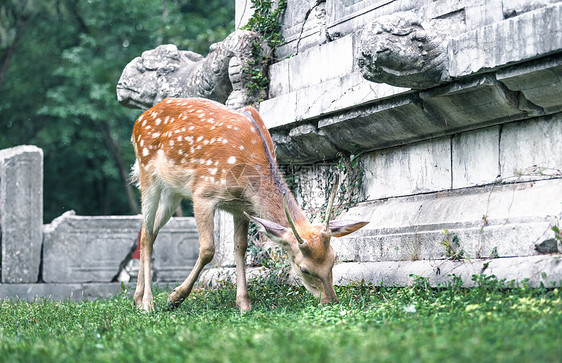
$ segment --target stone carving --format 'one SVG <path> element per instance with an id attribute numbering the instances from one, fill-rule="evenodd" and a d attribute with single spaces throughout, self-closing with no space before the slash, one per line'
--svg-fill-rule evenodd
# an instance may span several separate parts
<path id="1" fill-rule="evenodd" d="M 234 108 L 238 108 L 250 104 L 256 103 L 258 98 L 264 98 L 264 94 L 256 94 L 247 88 L 247 84 L 250 80 L 249 69 L 246 65 L 250 63 L 262 67 L 261 72 L 265 73 L 265 63 L 260 61 L 262 54 L 267 55 L 269 50 L 262 46 L 258 34 L 249 31 L 237 30 L 228 36 L 224 41 L 213 44 L 207 57 L 201 55 L 194 52 L 178 50 L 175 45 L 161 45 L 155 49 L 143 52 L 142 56 L 136 58 L 125 67 L 117 86 L 117 93 L 118 101 L 123 105 L 128 107 L 146 109 L 151 107 L 166 97 L 201 97 L 211 99 L 225 104 Z M 256 49 L 255 44 L 260 44 L 261 48 Z"/>
<path id="2" fill-rule="evenodd" d="M 403 12 L 381 17 L 374 22 L 364 27 L 360 36 L 360 44 L 358 64 L 364 78 L 371 81 L 416 89 L 422 89 L 434 86 L 448 79 L 448 75 L 446 67 L 447 51 L 444 33 L 440 31 L 438 21 L 424 22 L 413 12 Z"/>

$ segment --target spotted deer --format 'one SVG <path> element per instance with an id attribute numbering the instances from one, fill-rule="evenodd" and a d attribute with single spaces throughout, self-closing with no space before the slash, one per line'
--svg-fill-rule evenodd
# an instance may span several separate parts
<path id="1" fill-rule="evenodd" d="M 151 274 L 150 261 L 156 236 L 172 215 L 183 198 L 191 199 L 199 237 L 199 256 L 191 272 L 184 282 L 172 291 L 168 299 L 168 308 L 174 308 L 180 305 L 190 293 L 203 268 L 214 257 L 214 213 L 217 208 L 232 213 L 234 222 L 234 245 L 237 289 L 236 304 L 243 312 L 251 309 L 245 274 L 245 253 L 247 248 L 249 220 L 253 221 L 271 240 L 280 244 L 288 254 L 293 270 L 302 280 L 306 288 L 324 304 L 337 301 L 332 282 L 332 270 L 336 256 L 330 245 L 330 238 L 346 235 L 364 226 L 368 222 L 350 221 L 327 221 L 322 225 L 310 224 L 288 188 L 275 161 L 274 146 L 269 133 L 257 111 L 249 106 L 238 112 L 216 102 L 203 99 L 176 99 L 168 98 L 146 111 L 137 119 L 133 129 L 132 140 L 136 156 L 136 162 L 133 171 L 141 190 L 143 223 L 141 232 L 140 265 L 134 300 L 137 307 L 149 311 L 154 309 L 151 287 Z M 334 197 L 333 191 L 327 213 L 329 218 Z"/>

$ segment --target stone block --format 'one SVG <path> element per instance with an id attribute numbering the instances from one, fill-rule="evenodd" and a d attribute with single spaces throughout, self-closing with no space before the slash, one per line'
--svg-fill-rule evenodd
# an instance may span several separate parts
<path id="1" fill-rule="evenodd" d="M 489 1 L 484 3 L 465 6 L 464 10 L 465 14 L 466 30 L 471 30 L 476 29 L 504 20 L 503 11 L 503 5 L 501 1 Z"/>
<path id="2" fill-rule="evenodd" d="M 269 68 L 269 98 L 272 99 L 290 92 L 289 73 L 289 63 L 290 59 L 286 60 L 283 60 L 273 64 Z M 261 102 L 262 104 L 268 100 Z M 261 103 L 260 106 L 261 109 Z"/>
<path id="3" fill-rule="evenodd" d="M 77 216 L 72 212 L 67 212 L 45 227 L 43 254 L 43 278 L 46 283 L 58 283 L 110 282 L 116 279 L 124 262 L 128 261 L 137 245 L 138 233 L 142 224 L 140 216 L 127 216 L 93 217 Z M 198 241 L 193 218 L 172 218 L 160 232 L 154 244 L 153 259 L 153 277 L 161 281 L 176 281 L 185 279 L 191 270 L 198 255 Z"/>
<path id="4" fill-rule="evenodd" d="M 529 257 L 503 258 L 465 261 L 432 260 L 428 261 L 347 263 L 335 264 L 333 271 L 333 280 L 335 285 L 346 285 L 361 281 L 371 283 L 376 286 L 405 286 L 412 285 L 416 276 L 425 277 L 432 287 L 445 286 L 452 282 L 452 275 L 462 278 L 463 287 L 477 287 L 476 282 L 471 279 L 473 275 L 495 275 L 498 281 L 505 279 L 507 283 L 512 283 L 516 286 L 522 287 L 526 285 L 537 288 L 543 285 L 549 287 L 562 287 L 562 264 L 559 256 L 533 256 Z"/>
<path id="5" fill-rule="evenodd" d="M 416 97 L 407 95 L 402 97 L 395 97 L 390 100 L 352 109 L 345 113 L 333 114 L 320 119 L 318 123 L 319 129 L 323 131 L 338 148 L 352 152 L 379 149 L 420 140 L 436 134 L 447 127 L 446 123 L 438 118 L 431 118 L 425 111 Z"/>
<path id="6" fill-rule="evenodd" d="M 452 172 L 453 188 L 462 188 L 466 187 L 493 183 L 498 177 L 500 173 L 499 168 L 499 126 L 479 130 L 455 135 L 452 139 Z"/>
<path id="7" fill-rule="evenodd" d="M 35 146 L 26 146 L 0 150 L 0 240 L 1 248 L 0 255 L 1 283 L 21 283 L 38 282 L 42 240 L 43 198 L 43 151 Z"/>
<path id="8" fill-rule="evenodd" d="M 215 214 L 215 255 L 212 264 L 222 267 L 229 266 L 234 266 L 234 229 L 233 218 L 231 214 L 221 210 L 217 210 Z"/>
<path id="9" fill-rule="evenodd" d="M 341 77 L 325 81 L 320 84 L 296 91 L 276 96 L 260 103 L 260 112 L 268 129 L 284 128 L 299 121 L 314 120 L 321 116 L 364 105 L 379 100 L 383 100 L 409 91 L 409 89 L 379 83 L 375 83 L 365 80 L 357 71 Z M 282 68 L 274 68 L 275 73 L 282 70 Z M 273 76 L 275 80 L 284 76 Z M 283 88 L 278 86 L 277 90 Z"/>
<path id="10" fill-rule="evenodd" d="M 320 46 L 311 48 L 287 60 L 288 65 L 289 83 L 289 91 L 295 91 L 319 84 L 329 79 L 337 78 L 352 72 L 353 64 L 353 41 L 351 35 Z"/>
<path id="11" fill-rule="evenodd" d="M 478 78 L 446 85 L 428 91 L 420 92 L 421 97 L 426 111 L 436 118 L 443 120 L 449 130 L 474 128 L 480 125 L 498 123 L 519 119 L 526 117 L 526 111 L 518 108 L 519 104 L 518 95 L 506 89 L 489 75 Z"/>
<path id="12" fill-rule="evenodd" d="M 551 228 L 556 222 L 555 217 L 562 215 L 562 178 L 525 183 L 497 185 L 393 198 L 365 203 L 342 214 L 339 218 L 364 220 L 372 222 L 359 231 L 346 237 L 332 239 L 332 245 L 341 261 L 365 262 L 370 261 L 405 261 L 446 258 L 449 256 L 442 242 L 448 239 L 441 229 L 449 230 L 449 242 L 455 234 L 459 242 L 459 246 L 454 246 L 457 252 L 464 251 L 464 258 L 484 258 L 494 254 L 504 257 L 527 256 L 540 254 L 536 247 L 547 240 L 554 239 L 554 234 Z"/>
<path id="13" fill-rule="evenodd" d="M 45 226 L 44 233 L 43 260 L 43 279 L 47 283 L 99 282 L 110 282 L 117 276 L 121 264 L 132 252 L 136 248 L 138 233 L 142 224 L 140 216 L 120 217 L 92 217 L 76 216 L 72 210 L 57 218 L 50 224 Z"/>
<path id="14" fill-rule="evenodd" d="M 540 107 L 546 113 L 559 112 L 562 108 L 562 55 L 559 55 L 499 70 L 496 76 L 499 81 L 508 87 L 511 91 L 520 91 L 523 95 L 525 99 Z"/>
<path id="15" fill-rule="evenodd" d="M 366 25 L 368 23 L 382 16 L 390 14 L 414 9 L 420 5 L 418 0 L 353 0 L 349 1 L 327 0 L 326 5 L 328 33 L 333 37 L 338 36 L 344 36 L 350 34 Z"/>
<path id="16" fill-rule="evenodd" d="M 507 180 L 520 179 L 535 179 L 543 177 L 561 176 L 562 164 L 562 122 L 562 114 L 556 114 L 508 124 L 503 127 L 500 146 L 500 155 L 501 177 Z"/>
<path id="17" fill-rule="evenodd" d="M 285 135 L 273 133 L 272 137 L 276 147 L 276 154 L 278 161 L 285 163 L 300 163 L 313 162 L 322 159 L 329 159 L 336 155 L 338 150 L 320 130 L 319 132 L 314 125 L 304 124 L 295 127 L 290 130 L 289 135 Z"/>
<path id="18" fill-rule="evenodd" d="M 485 71 L 489 71 L 513 62 L 520 62 L 551 54 L 562 49 L 562 4 L 558 3 L 499 22 L 471 31 L 461 34 L 451 40 L 449 44 L 449 75 L 454 78 Z"/>
<path id="19" fill-rule="evenodd" d="M 449 138 L 442 138 L 394 148 L 375 151 L 366 155 L 363 160 L 365 169 L 364 188 L 365 195 L 372 199 L 377 199 L 437 191 L 451 188 L 451 146 Z"/>
<path id="20" fill-rule="evenodd" d="M 195 219 L 190 217 L 172 218 L 170 220 L 159 233 L 154 245 L 153 258 L 154 263 L 153 266 L 155 276 L 154 280 L 161 282 L 170 281 L 181 281 L 185 280 L 195 264 L 199 254 L 199 242 Z"/>
<path id="21" fill-rule="evenodd" d="M 322 43 L 326 41 L 325 26 L 325 3 L 314 0 L 306 0 L 304 1 L 289 1 L 282 19 L 282 26 L 281 31 L 282 35 L 285 40 L 285 44 L 276 50 L 277 56 L 281 58 L 296 54 L 306 49 Z"/>

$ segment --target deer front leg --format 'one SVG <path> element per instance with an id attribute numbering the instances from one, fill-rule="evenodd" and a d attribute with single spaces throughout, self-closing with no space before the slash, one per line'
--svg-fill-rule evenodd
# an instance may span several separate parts
<path id="1" fill-rule="evenodd" d="M 141 234 L 140 261 L 136 289 L 134 295 L 134 301 L 137 308 L 141 308 L 148 312 L 153 311 L 154 309 L 153 297 L 151 289 L 151 256 L 153 248 L 153 244 L 156 236 L 148 233 L 145 224 L 143 223 Z"/>
<path id="2" fill-rule="evenodd" d="M 242 311 L 247 311 L 251 310 L 251 305 L 248 292 L 245 269 L 245 255 L 248 244 L 248 227 L 249 223 L 248 219 L 241 215 L 234 215 L 234 257 L 236 266 L 237 284 L 236 304 L 240 309 Z"/>
<path id="3" fill-rule="evenodd" d="M 174 289 L 168 298 L 167 305 L 168 309 L 175 309 L 185 300 L 192 290 L 193 286 L 197 280 L 201 271 L 213 259 L 215 251 L 214 238 L 214 216 L 215 208 L 212 200 L 203 200 L 200 198 L 194 198 L 194 214 L 199 236 L 199 256 L 193 268 L 187 278 L 181 285 Z"/>

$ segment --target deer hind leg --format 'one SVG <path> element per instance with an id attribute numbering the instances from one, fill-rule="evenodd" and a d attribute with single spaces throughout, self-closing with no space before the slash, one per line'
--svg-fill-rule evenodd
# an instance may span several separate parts
<path id="1" fill-rule="evenodd" d="M 234 257 L 236 266 L 237 284 L 236 304 L 240 309 L 242 311 L 247 311 L 251 310 L 251 306 L 247 286 L 245 266 L 245 256 L 248 244 L 248 229 L 249 221 L 244 216 L 236 214 L 234 217 Z"/>
<path id="2" fill-rule="evenodd" d="M 151 257 L 153 249 L 153 245 L 159 231 L 170 218 L 182 198 L 179 195 L 172 193 L 167 189 L 161 189 L 153 185 L 153 187 L 143 192 L 143 224 L 141 232 L 140 264 L 136 290 L 134 296 L 135 305 L 140 309 L 141 308 L 148 312 L 153 311 L 154 309 L 153 297 L 151 289 Z"/>
<path id="3" fill-rule="evenodd" d="M 212 199 L 208 199 L 199 197 L 193 199 L 194 214 L 199 236 L 199 256 L 193 268 L 185 281 L 172 292 L 168 298 L 167 305 L 169 309 L 175 309 L 185 300 L 190 293 L 201 272 L 206 265 L 213 259 L 215 251 L 214 238 L 214 219 L 215 205 Z"/>

